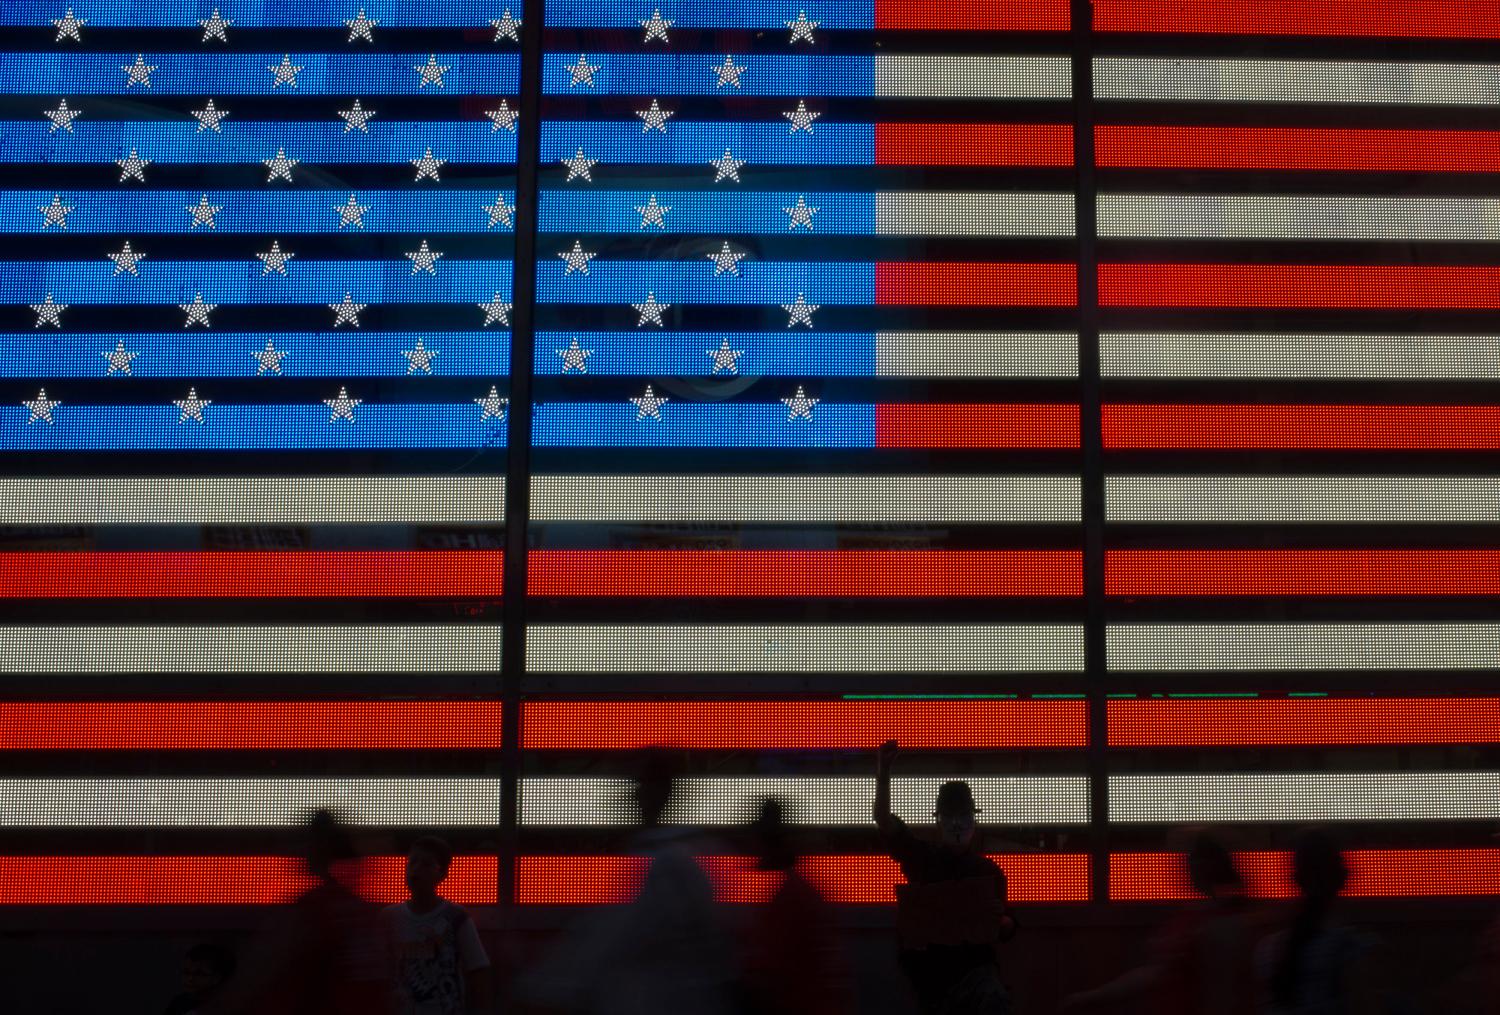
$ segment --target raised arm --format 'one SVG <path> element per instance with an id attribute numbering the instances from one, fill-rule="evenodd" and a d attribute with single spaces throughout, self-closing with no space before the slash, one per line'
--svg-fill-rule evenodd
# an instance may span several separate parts
<path id="1" fill-rule="evenodd" d="M 872 815 L 874 821 L 882 831 L 891 830 L 894 824 L 890 803 L 891 797 L 891 767 L 898 750 L 897 742 L 892 739 L 881 744 L 877 751 L 876 785 Z"/>

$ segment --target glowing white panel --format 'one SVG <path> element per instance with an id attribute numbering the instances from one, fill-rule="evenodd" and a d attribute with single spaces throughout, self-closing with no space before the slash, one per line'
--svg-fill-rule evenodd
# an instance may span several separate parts
<path id="1" fill-rule="evenodd" d="M 1261 194 L 1253 195 L 1191 194 L 1112 194 L 1098 195 L 1098 234 L 1105 237 L 1238 240 L 1259 239 L 1484 242 L 1500 241 L 1500 199 L 1464 197 L 1406 197 L 1346 195 Z"/>
<path id="2" fill-rule="evenodd" d="M 1101 366 L 1104 376 L 1148 378 L 1318 378 L 1430 380 L 1500 380 L 1500 335 L 1308 334 L 1258 333 L 1110 333 L 1101 334 Z"/>
<path id="3" fill-rule="evenodd" d="M 1444 63 L 1263 60 L 1103 57 L 1095 59 L 1095 96 L 1107 100 L 1206 102 L 1354 103 L 1408 105 L 1500 105 L 1500 63 Z"/>
<path id="4" fill-rule="evenodd" d="M 875 95 L 881 97 L 941 98 L 946 97 L 997 99 L 1015 98 L 1068 99 L 1071 95 L 1071 72 L 1067 57 L 1045 56 L 922 55 L 880 53 L 875 56 Z"/>
<path id="5" fill-rule="evenodd" d="M 1053 193 L 1017 193 L 887 192 L 874 194 L 876 233 L 886 235 L 1055 236 L 1070 237 L 1075 233 L 1073 195 Z"/>
<path id="6" fill-rule="evenodd" d="M 1423 524 L 1500 523 L 1500 477 L 1446 476 L 1236 476 L 1214 475 L 1178 476 L 1131 475 L 1106 477 L 1106 502 L 1109 521 L 1124 522 L 1286 523 L 1402 523 Z"/>
<path id="7" fill-rule="evenodd" d="M 1392 821 L 1439 820 L 1494 820 L 1500 817 L 1500 772 L 1339 773 L 1321 772 L 1308 774 L 1251 773 L 1172 775 L 1118 775 L 1109 777 L 1110 821 L 1125 823 Z"/>
<path id="8" fill-rule="evenodd" d="M 1390 670 L 1465 670 L 1500 669 L 1500 623 L 1433 623 L 1429 624 L 1145 624 L 1111 625 L 1106 633 L 1109 668 L 1114 671 L 1203 671 Z"/>
<path id="9" fill-rule="evenodd" d="M 913 377 L 1076 377 L 1078 369 L 1077 333 L 965 332 L 879 332 L 876 336 L 876 373 L 880 376 Z"/>

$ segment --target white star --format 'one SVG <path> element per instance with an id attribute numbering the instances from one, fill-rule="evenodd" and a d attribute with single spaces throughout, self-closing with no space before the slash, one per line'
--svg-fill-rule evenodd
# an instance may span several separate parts
<path id="1" fill-rule="evenodd" d="M 132 147 L 128 156 L 114 161 L 121 170 L 118 182 L 123 182 L 132 178 L 140 182 L 145 182 L 143 171 L 146 166 L 150 164 L 152 160 L 139 157 L 137 149 Z"/>
<path id="2" fill-rule="evenodd" d="M 133 251 L 130 242 L 126 239 L 120 252 L 106 254 L 115 266 L 114 274 L 117 275 L 123 272 L 127 272 L 133 275 L 138 275 L 137 263 L 147 256 L 143 253 Z"/>
<path id="3" fill-rule="evenodd" d="M 789 44 L 794 44 L 799 40 L 804 40 L 810 44 L 815 43 L 813 30 L 819 26 L 820 22 L 807 20 L 805 10 L 800 10 L 796 21 L 784 21 L 785 26 L 791 31 Z"/>
<path id="4" fill-rule="evenodd" d="M 425 178 L 430 178 L 435 181 L 440 181 L 438 170 L 448 160 L 433 157 L 431 146 L 427 147 L 424 154 L 421 158 L 408 160 L 416 169 L 415 180 L 419 181 Z"/>
<path id="5" fill-rule="evenodd" d="M 351 193 L 346 203 L 340 206 L 333 206 L 340 219 L 339 225 L 340 229 L 351 224 L 363 229 L 362 215 L 369 210 L 369 206 L 364 206 L 357 203 L 355 195 Z"/>
<path id="6" fill-rule="evenodd" d="M 801 419 L 811 422 L 812 418 L 812 409 L 821 399 L 806 396 L 803 386 L 798 385 L 794 396 L 780 399 L 788 409 L 787 421 Z"/>
<path id="7" fill-rule="evenodd" d="M 654 9 L 650 19 L 639 19 L 638 23 L 645 31 L 643 43 L 648 43 L 654 38 L 658 38 L 665 43 L 669 43 L 668 29 L 676 22 L 672 19 L 663 19 L 659 7 Z"/>
<path id="8" fill-rule="evenodd" d="M 589 262 L 598 255 L 594 252 L 584 251 L 581 245 L 581 240 L 576 240 L 570 251 L 559 252 L 558 256 L 566 261 L 565 275 L 574 273 L 576 271 L 586 275 L 589 273 Z"/>
<path id="9" fill-rule="evenodd" d="M 788 119 L 790 123 L 789 134 L 802 130 L 810 134 L 812 133 L 812 123 L 822 115 L 818 112 L 810 112 L 806 107 L 805 100 L 799 100 L 798 106 L 794 111 L 783 112 L 783 116 Z"/>
<path id="10" fill-rule="evenodd" d="M 179 308 L 185 312 L 186 316 L 184 327 L 189 327 L 195 323 L 198 323 L 205 327 L 210 327 L 209 313 L 216 308 L 215 304 L 205 303 L 202 294 L 198 292 L 191 303 L 179 305 Z"/>
<path id="11" fill-rule="evenodd" d="M 379 20 L 366 17 L 365 8 L 360 7 L 356 18 L 343 21 L 349 31 L 347 42 L 353 42 L 361 38 L 373 44 L 372 29 L 379 25 Z"/>
<path id="12" fill-rule="evenodd" d="M 736 88 L 741 88 L 740 76 L 747 67 L 738 65 L 733 62 L 731 55 L 726 54 L 723 63 L 712 69 L 717 75 L 716 87 L 722 87 L 730 84 Z"/>
<path id="13" fill-rule="evenodd" d="M 283 148 L 279 147 L 275 157 L 261 160 L 268 170 L 268 176 L 266 182 L 270 182 L 281 177 L 289 182 L 292 180 L 291 170 L 300 160 L 287 157 Z"/>
<path id="14" fill-rule="evenodd" d="M 52 201 L 49 205 L 36 206 L 44 216 L 43 229 L 56 225 L 63 229 L 67 229 L 67 215 L 73 210 L 74 206 L 62 205 L 59 194 L 54 194 Z"/>
<path id="15" fill-rule="evenodd" d="M 722 340 L 721 345 L 718 349 L 704 350 L 713 360 L 712 372 L 718 375 L 722 370 L 732 374 L 737 374 L 737 359 L 743 354 L 744 350 L 731 349 L 727 338 Z"/>
<path id="16" fill-rule="evenodd" d="M 814 325 L 811 318 L 812 313 L 820 309 L 820 305 L 807 303 L 804 293 L 800 293 L 794 303 L 790 305 L 782 305 L 782 309 L 789 313 L 790 317 L 787 327 L 790 328 L 800 322 L 810 328 Z"/>
<path id="17" fill-rule="evenodd" d="M 653 418 L 659 421 L 662 419 L 660 407 L 670 400 L 666 397 L 655 396 L 652 385 L 648 384 L 642 396 L 629 398 L 631 402 L 637 407 L 637 421 Z"/>
<path id="18" fill-rule="evenodd" d="M 430 375 L 432 371 L 431 365 L 440 350 L 429 350 L 423 345 L 423 341 L 419 336 L 413 349 L 401 350 L 401 354 L 405 357 L 408 363 L 407 374 L 422 372 Z"/>
<path id="19" fill-rule="evenodd" d="M 107 360 L 106 377 L 119 373 L 129 377 L 132 373 L 131 363 L 140 353 L 127 350 L 121 338 L 113 350 L 102 352 L 101 356 Z"/>
<path id="20" fill-rule="evenodd" d="M 66 38 L 70 38 L 76 41 L 81 41 L 80 28 L 87 24 L 87 20 L 75 18 L 72 7 L 68 7 L 63 18 L 59 19 L 53 19 L 52 24 L 57 28 L 57 34 L 54 41 L 61 41 Z"/>
<path id="21" fill-rule="evenodd" d="M 516 209 L 514 205 L 508 205 L 503 194 L 497 194 L 494 204 L 482 206 L 488 217 L 488 227 L 493 227 L 497 224 L 502 224 L 508 227 L 513 226 L 513 215 Z"/>
<path id="22" fill-rule="evenodd" d="M 519 111 L 512 111 L 509 107 L 507 101 L 502 98 L 497 109 L 485 111 L 485 116 L 492 121 L 492 133 L 498 131 L 502 128 L 512 132 L 516 131 L 516 122 L 519 116 Z"/>
<path id="23" fill-rule="evenodd" d="M 810 232 L 813 227 L 813 216 L 819 211 L 820 207 L 806 205 L 805 195 L 799 195 L 795 205 L 782 208 L 789 216 L 789 231 L 800 225 L 805 226 Z"/>
<path id="24" fill-rule="evenodd" d="M 60 128 L 72 133 L 73 129 L 72 122 L 80 115 L 81 111 L 69 109 L 66 99 L 61 99 L 58 107 L 54 110 L 44 111 L 51 123 L 48 133 L 54 133 Z"/>
<path id="25" fill-rule="evenodd" d="M 739 276 L 738 262 L 747 255 L 743 252 L 732 251 L 728 241 L 724 241 L 722 248 L 718 252 L 706 255 L 708 259 L 715 262 L 715 276 L 726 273 Z"/>
<path id="26" fill-rule="evenodd" d="M 215 216 L 224 207 L 209 204 L 206 192 L 201 196 L 199 204 L 185 207 L 192 217 L 190 228 L 195 228 L 200 225 L 205 225 L 212 229 L 216 228 Z"/>
<path id="27" fill-rule="evenodd" d="M 60 313 L 68 308 L 68 305 L 56 303 L 52 293 L 49 292 L 42 303 L 30 305 L 30 309 L 38 315 L 34 327 L 39 327 L 48 322 L 55 327 L 60 328 Z"/>
<path id="28" fill-rule="evenodd" d="M 418 72 L 420 76 L 419 83 L 419 89 L 431 84 L 439 88 L 444 87 L 443 75 L 450 70 L 450 66 L 437 64 L 435 54 L 431 54 L 425 65 L 413 65 L 412 69 Z"/>
<path id="29" fill-rule="evenodd" d="M 336 398 L 322 400 L 330 409 L 329 424 L 333 423 L 340 419 L 344 419 L 353 424 L 355 421 L 353 411 L 356 406 L 361 405 L 363 400 L 349 397 L 345 386 L 341 386 Z"/>
<path id="30" fill-rule="evenodd" d="M 568 174 L 564 182 L 568 182 L 578 177 L 582 177 L 586 182 L 592 182 L 590 170 L 600 160 L 587 158 L 582 147 L 578 147 L 576 155 L 559 161 L 568 167 Z"/>
<path id="31" fill-rule="evenodd" d="M 205 42 L 214 38 L 227 42 L 226 29 L 233 24 L 233 20 L 222 17 L 219 10 L 216 6 L 212 11 L 211 17 L 207 19 L 201 19 L 197 22 L 203 29 L 203 35 L 201 41 Z"/>
<path id="32" fill-rule="evenodd" d="M 191 419 L 201 424 L 207 423 L 204 414 L 204 408 L 213 402 L 208 399 L 202 399 L 197 396 L 195 387 L 191 387 L 186 399 L 173 400 L 173 404 L 180 410 L 179 424 Z"/>
<path id="33" fill-rule="evenodd" d="M 282 250 L 279 245 L 279 240 L 274 240 L 269 251 L 257 252 L 255 256 L 263 262 L 263 276 L 274 272 L 284 276 L 288 275 L 287 262 L 296 255 Z"/>
<path id="34" fill-rule="evenodd" d="M 671 210 L 671 206 L 660 205 L 656 196 L 653 192 L 649 197 L 647 205 L 643 206 L 636 206 L 635 209 L 641 216 L 640 228 L 644 228 L 650 225 L 655 225 L 661 229 L 665 229 L 665 214 Z"/>
<path id="35" fill-rule="evenodd" d="M 304 67 L 291 64 L 289 54 L 285 54 L 279 65 L 267 65 L 267 70 L 273 74 L 273 89 L 285 84 L 293 88 L 297 87 L 296 76 Z"/>
<path id="36" fill-rule="evenodd" d="M 665 122 L 675 114 L 671 111 L 662 110 L 657 99 L 653 98 L 648 109 L 634 112 L 643 120 L 643 133 L 654 130 L 665 133 Z"/>
<path id="37" fill-rule="evenodd" d="M 283 358 L 287 356 L 289 352 L 277 350 L 272 340 L 268 338 L 264 349 L 257 351 L 252 349 L 251 354 L 257 363 L 256 375 L 259 376 L 268 371 L 277 375 L 281 374 L 280 363 Z"/>
<path id="38" fill-rule="evenodd" d="M 126 88 L 131 87 L 136 84 L 141 84 L 146 87 L 151 87 L 150 74 L 157 69 L 157 65 L 148 65 L 144 63 L 143 54 L 138 54 L 136 61 L 129 65 L 120 65 L 121 69 L 126 72 L 127 76 Z"/>
<path id="39" fill-rule="evenodd" d="M 344 134 L 353 129 L 358 129 L 362 132 L 368 133 L 368 120 L 376 114 L 373 110 L 365 110 L 362 106 L 360 101 L 357 97 L 349 110 L 338 110 L 338 114 L 345 122 Z"/>
<path id="40" fill-rule="evenodd" d="M 481 421 L 492 418 L 504 420 L 508 398 L 504 398 L 498 395 L 497 386 L 493 385 L 487 395 L 473 400 L 481 409 Z"/>
<path id="41" fill-rule="evenodd" d="M 663 326 L 662 313 L 672 305 L 667 303 L 658 303 L 653 292 L 648 292 L 647 300 L 641 304 L 632 304 L 633 308 L 641 315 L 636 327 L 640 327 L 649 322 L 653 323 L 659 327 Z"/>
<path id="42" fill-rule="evenodd" d="M 522 24 L 522 20 L 513 17 L 510 9 L 506 7 L 500 19 L 491 19 L 490 24 L 496 30 L 492 41 L 498 42 L 503 38 L 508 38 L 512 41 L 519 43 L 519 30 Z"/>
<path id="43" fill-rule="evenodd" d="M 425 237 L 421 242 L 418 250 L 403 253 L 412 263 L 411 274 L 416 274 L 420 271 L 435 275 L 435 263 L 444 255 L 440 252 L 431 250 Z"/>
<path id="44" fill-rule="evenodd" d="M 198 131 L 201 132 L 206 129 L 211 129 L 217 132 L 221 132 L 220 123 L 225 116 L 229 115 L 229 111 L 217 109 L 213 100 L 207 99 L 204 109 L 191 112 L 198 122 Z"/>
<path id="45" fill-rule="evenodd" d="M 28 424 L 40 421 L 52 425 L 54 421 L 52 414 L 53 410 L 62 404 L 61 401 L 48 399 L 44 388 L 40 388 L 36 398 L 31 400 L 23 400 L 21 405 L 29 410 Z"/>
<path id="46" fill-rule="evenodd" d="M 581 83 L 593 88 L 595 73 L 600 69 L 599 65 L 592 65 L 588 63 L 584 54 L 580 54 L 576 63 L 568 67 L 570 78 L 569 88 L 574 87 Z"/>
<path id="47" fill-rule="evenodd" d="M 350 291 L 346 291 L 345 296 L 341 302 L 327 305 L 335 314 L 334 328 L 350 322 L 355 328 L 360 326 L 358 315 L 367 305 L 353 303 Z"/>
<path id="48" fill-rule="evenodd" d="M 491 301 L 475 304 L 486 313 L 483 326 L 488 326 L 496 321 L 505 326 L 509 325 L 508 315 L 512 308 L 512 304 L 501 300 L 500 292 L 495 292 Z"/>
<path id="49" fill-rule="evenodd" d="M 746 164 L 744 159 L 735 159 L 727 147 L 723 155 L 720 159 L 711 160 L 709 164 L 715 168 L 716 172 L 714 182 L 719 182 L 727 178 L 740 183 L 739 170 Z"/>
<path id="50" fill-rule="evenodd" d="M 573 337 L 570 344 L 567 348 L 554 350 L 556 354 L 562 359 L 562 370 L 564 374 L 574 371 L 581 373 L 587 373 L 587 358 L 593 354 L 594 350 L 581 348 L 577 337 Z"/>

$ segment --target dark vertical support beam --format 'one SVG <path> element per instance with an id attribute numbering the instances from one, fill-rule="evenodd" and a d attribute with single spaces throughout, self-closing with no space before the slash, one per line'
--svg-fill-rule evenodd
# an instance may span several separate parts
<path id="1" fill-rule="evenodd" d="M 505 500 L 506 531 L 503 581 L 501 685 L 502 704 L 501 821 L 499 848 L 498 899 L 503 912 L 510 913 L 515 895 L 515 860 L 519 850 L 518 797 L 521 771 L 520 724 L 522 679 L 525 667 L 527 559 L 532 429 L 532 382 L 535 324 L 539 154 L 544 13 L 544 0 L 525 0 L 522 17 L 519 113 L 517 124 L 517 170 L 511 327 L 509 410 L 507 417 L 507 476 Z"/>
<path id="2" fill-rule="evenodd" d="M 1090 780 L 1090 840 L 1093 859 L 1091 893 L 1094 902 L 1107 902 L 1109 839 L 1108 800 L 1108 759 L 1106 733 L 1107 683 L 1104 543 L 1105 509 L 1098 281 L 1092 5 L 1091 0 L 1071 0 L 1072 36 L 1071 57 L 1075 170 L 1076 174 L 1075 219 L 1077 242 L 1081 453 L 1081 504 L 1084 542 L 1085 660 L 1089 722 L 1088 772 Z"/>

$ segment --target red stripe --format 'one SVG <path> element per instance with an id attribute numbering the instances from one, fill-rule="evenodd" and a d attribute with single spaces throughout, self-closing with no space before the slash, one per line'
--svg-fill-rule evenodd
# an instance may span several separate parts
<path id="1" fill-rule="evenodd" d="M 457 551 L 69 551 L 0 553 L 0 598 L 115 597 L 144 598 L 157 597 L 347 597 L 496 596 L 501 593 L 502 553 L 496 549 Z"/>
<path id="2" fill-rule="evenodd" d="M 501 708 L 498 701 L 270 701 L 208 702 L 160 701 L 54 702 L 0 701 L 0 750 L 153 750 L 498 749 L 501 745 Z"/>
<path id="3" fill-rule="evenodd" d="M 1406 849 L 1345 851 L 1350 877 L 1343 895 L 1349 897 L 1455 896 L 1500 894 L 1500 849 L 1470 848 L 1466 849 Z M 1110 855 L 1110 899 L 1116 901 L 1168 901 L 1194 898 L 1181 853 L 1116 853 Z M 1291 879 L 1291 853 L 1258 851 L 1236 853 L 1236 862 L 1251 895 L 1263 898 L 1291 898 L 1297 894 Z"/>
<path id="4" fill-rule="evenodd" d="M 1069 700 L 915 701 L 578 701 L 524 701 L 522 715 L 522 747 L 535 750 L 621 751 L 659 744 L 710 750 L 865 750 L 890 738 L 913 750 L 995 750 L 1085 747 L 1087 743 L 1086 702 Z"/>
<path id="5" fill-rule="evenodd" d="M 1080 446 L 1080 414 L 1077 404 L 877 404 L 875 414 L 876 447 L 885 448 L 1044 448 L 1075 449 Z"/>
<path id="6" fill-rule="evenodd" d="M 1500 9 L 1490 0 L 1321 0 L 1315 3 L 1304 0 L 1093 0 L 1096 30 L 1141 32 L 1390 37 L 1500 38 Z"/>
<path id="7" fill-rule="evenodd" d="M 1107 404 L 1101 409 L 1104 447 L 1114 449 L 1223 450 L 1281 449 L 1288 450 L 1376 450 L 1491 451 L 1500 449 L 1500 406 L 1340 405 L 1148 405 Z"/>
<path id="8" fill-rule="evenodd" d="M 875 266 L 876 303 L 883 306 L 1028 306 L 1069 307 L 1077 304 L 1077 268 L 1073 263 L 903 262 L 878 262 Z"/>
<path id="9" fill-rule="evenodd" d="M 1112 700 L 1108 702 L 1108 741 L 1111 747 L 1193 747 L 1472 744 L 1500 744 L 1500 698 L 1440 698 L 1276 699 L 1248 700 Z"/>
<path id="10" fill-rule="evenodd" d="M 875 28 L 883 30 L 1039 31 L 1066 31 L 1070 26 L 1069 4 L 1065 0 L 1029 0 L 1019 3 L 997 3 L 992 0 L 915 0 L 909 3 L 898 0 L 875 0 Z"/>
<path id="11" fill-rule="evenodd" d="M 1203 126 L 1100 125 L 1096 131 L 1096 162 L 1100 167 L 1121 168 L 1467 173 L 1500 172 L 1500 132 L 1451 130 Z"/>
<path id="12" fill-rule="evenodd" d="M 1100 305 L 1122 307 L 1395 309 L 1500 309 L 1500 266 L 1377 265 L 1165 264 L 1115 264 L 1099 265 Z"/>
<path id="13" fill-rule="evenodd" d="M 637 894 L 647 868 L 646 858 L 635 856 L 524 856 L 517 859 L 516 900 L 523 905 L 609 904 L 628 901 Z M 884 856 L 854 855 L 805 856 L 800 862 L 801 873 L 831 902 L 839 904 L 894 904 L 894 886 L 904 880 L 895 862 Z M 1006 873 L 1009 900 L 1016 903 L 1088 901 L 1089 895 L 1089 857 L 1085 854 L 1001 854 L 992 857 Z M 739 856 L 708 856 L 698 859 L 714 884 L 720 902 L 743 904 L 768 902 L 781 881 L 778 873 L 755 870 L 754 858 Z"/>
<path id="14" fill-rule="evenodd" d="M 1074 163 L 1072 126 L 1067 124 L 919 123 L 876 123 L 875 128 L 875 161 L 877 165 L 989 167 L 1071 167 Z M 1006 5 L 998 4 L 993 6 L 998 14 Z"/>
<path id="15" fill-rule="evenodd" d="M 1213 549 L 1207 550 L 1111 550 L 1106 552 L 1106 594 L 1117 596 L 1374 596 L 1431 596 L 1500 595 L 1500 549 L 1373 550 Z"/>
<path id="16" fill-rule="evenodd" d="M 287 902 L 314 885 L 299 859 L 279 856 L 0 856 L 0 905 L 261 905 Z M 493 904 L 497 901 L 498 859 L 493 856 L 455 856 L 442 887 L 444 897 L 465 905 Z M 396 902 L 408 897 L 404 881 L 404 856 L 381 856 L 363 859 L 355 871 L 346 870 L 340 875 L 373 902 Z"/>
<path id="17" fill-rule="evenodd" d="M 1077 551 L 1000 550 L 984 551 L 906 550 L 532 550 L 528 562 L 528 587 L 530 594 L 558 596 L 718 596 L 807 597 L 1076 596 L 1082 593 L 1081 553 Z"/>

